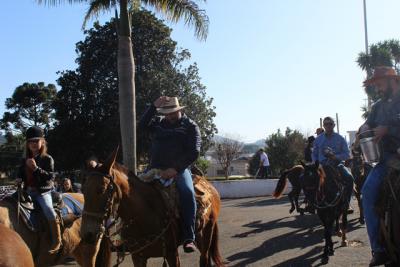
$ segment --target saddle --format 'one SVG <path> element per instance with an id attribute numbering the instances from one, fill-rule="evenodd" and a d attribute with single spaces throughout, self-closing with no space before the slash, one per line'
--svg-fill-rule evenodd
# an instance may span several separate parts
<path id="1" fill-rule="evenodd" d="M 197 207 L 196 216 L 196 229 L 201 229 L 207 222 L 207 220 L 211 211 L 212 198 L 212 194 L 209 183 L 204 177 L 199 175 L 201 172 L 195 169 L 192 169 L 192 175 L 195 194 L 196 203 Z M 149 182 L 153 183 L 154 187 L 159 191 L 166 205 L 169 215 L 174 217 L 174 219 L 179 220 L 180 216 L 179 207 L 179 195 L 176 186 L 175 182 L 169 183 L 167 184 L 157 178 L 154 178 L 158 171 L 154 170 L 150 170 L 150 171 L 138 177 L 145 182 Z M 173 180 L 167 180 L 170 181 L 175 181 Z"/>
<path id="2" fill-rule="evenodd" d="M 19 203 L 18 202 L 18 191 L 3 199 L 14 205 L 17 210 L 19 204 L 20 218 L 19 218 L 27 227 L 27 228 L 33 232 L 42 232 L 47 226 L 47 222 L 45 217 L 41 209 L 39 204 L 33 201 L 29 194 L 24 191 L 21 192 Z M 62 226 L 69 227 L 75 220 L 81 216 L 83 208 L 82 204 L 67 194 L 63 194 L 56 192 L 52 191 L 51 193 L 53 202 L 53 207 L 56 213 L 60 220 Z"/>

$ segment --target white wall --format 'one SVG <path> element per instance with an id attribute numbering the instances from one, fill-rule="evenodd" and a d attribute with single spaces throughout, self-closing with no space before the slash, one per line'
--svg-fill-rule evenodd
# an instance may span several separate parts
<path id="1" fill-rule="evenodd" d="M 247 179 L 249 180 L 215 181 L 211 181 L 211 182 L 217 190 L 222 198 L 243 198 L 247 197 L 270 196 L 274 192 L 278 179 Z M 291 186 L 289 181 L 287 187 L 284 193 L 286 194 L 291 191 Z"/>

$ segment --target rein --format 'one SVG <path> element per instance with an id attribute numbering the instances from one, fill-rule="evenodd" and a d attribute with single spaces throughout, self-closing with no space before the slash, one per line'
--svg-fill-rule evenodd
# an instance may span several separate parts
<path id="1" fill-rule="evenodd" d="M 115 183 L 115 179 L 113 175 L 103 173 L 95 171 L 92 171 L 88 174 L 95 176 L 99 176 L 109 178 L 110 182 L 106 188 L 107 200 L 104 211 L 104 213 L 98 212 L 93 212 L 83 211 L 83 214 L 87 216 L 99 219 L 102 219 L 99 236 L 103 236 L 109 239 L 112 247 L 118 251 L 118 247 L 111 242 L 111 238 L 116 235 L 120 235 L 122 237 L 122 230 L 127 228 L 134 224 L 134 220 L 130 220 L 130 222 L 117 230 L 114 233 L 110 234 L 110 229 L 115 226 L 119 217 L 117 213 L 118 207 L 122 198 L 121 188 Z M 171 216 L 167 216 L 170 218 L 168 222 L 159 234 L 150 236 L 140 241 L 134 241 L 135 244 L 129 245 L 130 242 L 128 242 L 129 250 L 128 254 L 134 255 L 139 253 L 155 243 L 162 238 L 163 238 L 166 232 L 170 227 L 173 222 L 173 218 Z M 117 261 L 114 267 L 118 267 L 124 260 L 126 255 L 125 250 L 117 254 Z M 116 191 L 118 196 L 116 204 L 114 202 L 114 194 Z M 166 252 L 165 239 L 163 243 L 164 249 L 164 255 Z M 113 218 L 112 222 L 108 224 L 106 222 L 111 218 L 109 217 Z M 130 250 L 137 246 L 140 246 L 135 250 Z M 125 243 L 127 240 L 122 239 L 122 243 Z M 164 258 L 164 264 L 165 262 L 165 256 Z"/>
<path id="2" fill-rule="evenodd" d="M 314 203 L 313 203 L 316 208 L 319 209 L 324 209 L 331 208 L 337 206 L 341 199 L 343 195 L 344 191 L 344 186 L 333 177 L 333 181 L 335 182 L 339 189 L 334 199 L 330 202 L 326 202 L 324 197 L 320 200 L 318 200 L 318 194 L 315 195 Z M 320 192 L 321 188 L 322 188 L 321 184 L 318 185 L 319 189 L 318 188 L 317 193 Z M 327 178 L 326 174 L 325 176 L 325 180 Z M 318 176 L 320 175 L 318 172 Z M 327 181 L 323 182 L 326 183 L 326 182 Z"/>
<path id="3" fill-rule="evenodd" d="M 95 171 L 91 171 L 90 174 L 96 176 L 107 177 L 110 181 L 106 189 L 107 199 L 104 211 L 104 213 L 98 212 L 91 212 L 83 210 L 82 214 L 93 218 L 102 219 L 102 224 L 101 222 L 99 237 L 107 232 L 109 228 L 113 225 L 118 218 L 117 212 L 120 201 L 121 201 L 122 195 L 121 191 L 119 187 L 115 182 L 114 176 Z M 107 225 L 107 221 L 110 217 L 115 218 L 111 224 Z M 114 193 L 117 192 L 117 200 L 114 204 Z"/>

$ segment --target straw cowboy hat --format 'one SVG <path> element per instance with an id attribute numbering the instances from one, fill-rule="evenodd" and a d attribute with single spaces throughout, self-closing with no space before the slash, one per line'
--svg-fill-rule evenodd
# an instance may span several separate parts
<path id="1" fill-rule="evenodd" d="M 373 84 L 378 80 L 385 78 L 392 78 L 400 80 L 400 76 L 399 76 L 394 68 L 387 66 L 377 66 L 374 70 L 373 76 L 369 79 L 366 79 L 364 82 L 364 86 L 367 86 Z"/>
<path id="2" fill-rule="evenodd" d="M 175 112 L 185 108 L 185 106 L 181 106 L 180 107 L 179 102 L 177 97 L 169 97 L 158 109 L 157 107 L 157 111 L 162 114 L 167 114 Z"/>

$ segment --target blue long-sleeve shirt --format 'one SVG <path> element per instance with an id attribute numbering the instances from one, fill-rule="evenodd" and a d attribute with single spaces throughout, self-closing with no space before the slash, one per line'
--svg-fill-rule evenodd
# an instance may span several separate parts
<path id="1" fill-rule="evenodd" d="M 324 150 L 328 148 L 331 149 L 337 159 L 341 161 L 345 160 L 350 158 L 350 152 L 346 142 L 344 138 L 340 135 L 336 133 L 332 133 L 329 137 L 325 134 L 327 133 L 323 133 L 318 136 L 314 142 L 312 157 L 312 159 L 314 162 L 318 160 L 321 164 L 325 164 L 329 161 L 325 156 Z"/>

